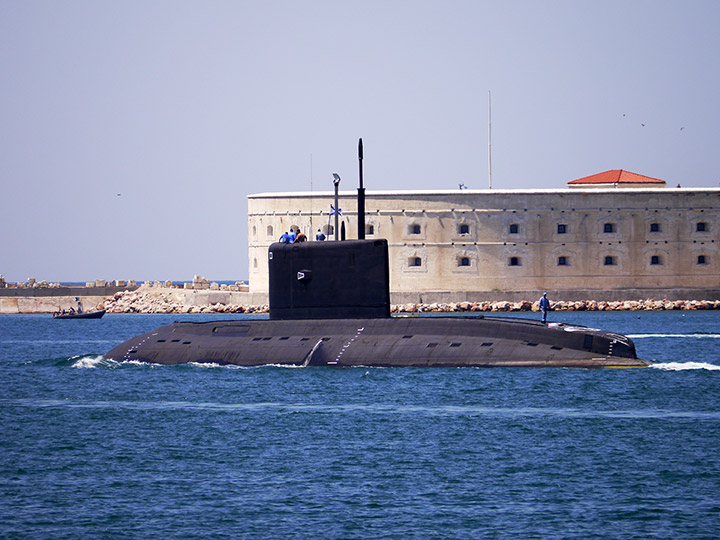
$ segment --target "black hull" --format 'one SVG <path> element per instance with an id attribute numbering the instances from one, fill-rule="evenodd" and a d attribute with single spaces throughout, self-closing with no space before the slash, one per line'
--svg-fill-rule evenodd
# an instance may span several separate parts
<path id="1" fill-rule="evenodd" d="M 646 367 L 648 362 L 637 359 L 633 342 L 625 336 L 604 331 L 562 324 L 549 325 L 526 319 L 479 317 L 394 317 L 377 319 L 213 321 L 200 323 L 182 322 L 164 326 L 131 339 L 111 350 L 104 358 L 119 361 L 137 361 L 160 364 L 213 363 L 224 365 L 251 366 L 269 365 L 350 367 L 355 366 L 390 367 L 564 367 L 587 368 L 614 367 Z"/>
<path id="2" fill-rule="evenodd" d="M 104 310 L 97 310 L 99 311 L 90 312 L 76 313 L 72 314 L 58 315 L 53 314 L 53 319 L 99 319 L 103 317 L 106 311 Z"/>

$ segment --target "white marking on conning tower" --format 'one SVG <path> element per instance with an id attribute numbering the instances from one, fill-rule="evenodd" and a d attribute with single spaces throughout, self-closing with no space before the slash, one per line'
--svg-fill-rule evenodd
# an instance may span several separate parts
<path id="1" fill-rule="evenodd" d="M 341 349 L 336 357 L 334 361 L 329 361 L 328 364 L 330 365 L 334 365 L 338 363 L 343 354 L 352 344 L 362 333 L 364 331 L 364 327 L 360 327 L 362 328 L 358 328 L 356 333 Z"/>

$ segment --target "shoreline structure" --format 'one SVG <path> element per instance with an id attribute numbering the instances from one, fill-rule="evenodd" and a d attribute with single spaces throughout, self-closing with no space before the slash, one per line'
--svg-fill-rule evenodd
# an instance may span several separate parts
<path id="1" fill-rule="evenodd" d="M 147 283 L 139 286 L 133 282 L 114 282 L 110 284 L 102 280 L 79 287 L 39 284 L 4 284 L 0 289 L 0 314 L 29 314 L 46 313 L 77 306 L 79 300 L 85 310 L 106 309 L 108 313 L 155 313 L 160 314 L 183 313 L 268 313 L 267 294 L 249 292 L 245 284 L 238 282 L 234 285 L 212 283 L 197 275 L 192 282 L 180 285 L 169 282 Z M 720 290 L 699 290 L 689 289 L 655 290 L 629 289 L 607 291 L 569 290 L 548 292 L 554 311 L 652 311 L 675 310 L 720 310 Z M 538 301 L 542 291 L 512 291 L 470 292 L 464 293 L 438 291 L 417 293 L 391 293 L 392 313 L 468 313 L 539 312 Z"/>
<path id="2" fill-rule="evenodd" d="M 178 295 L 175 289 L 143 287 L 135 291 L 116 293 L 113 297 L 105 301 L 101 306 L 109 313 L 268 313 L 269 309 L 267 304 L 247 305 L 222 302 L 223 298 L 216 294 L 199 294 L 189 299 L 187 294 Z M 720 310 L 720 300 L 646 300 L 605 301 L 601 300 L 559 301 L 552 303 L 554 311 L 651 311 L 674 310 Z M 493 301 L 483 301 L 437 302 L 421 303 L 411 302 L 392 305 L 391 313 L 413 313 L 430 312 L 441 313 L 478 312 L 539 312 L 538 301 L 511 301 L 505 300 Z"/>

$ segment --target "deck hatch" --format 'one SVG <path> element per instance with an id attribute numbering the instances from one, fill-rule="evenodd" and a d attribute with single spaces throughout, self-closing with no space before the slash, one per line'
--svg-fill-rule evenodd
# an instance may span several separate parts
<path id="1" fill-rule="evenodd" d="M 227 325 L 220 325 L 213 327 L 212 334 L 216 336 L 241 337 L 246 337 L 250 329 L 250 325 L 225 324 Z"/>

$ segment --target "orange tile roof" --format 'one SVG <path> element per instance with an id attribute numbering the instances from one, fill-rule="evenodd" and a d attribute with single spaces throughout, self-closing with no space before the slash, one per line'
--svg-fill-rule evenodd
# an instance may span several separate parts
<path id="1" fill-rule="evenodd" d="M 653 178 L 622 170 L 611 170 L 570 181 L 568 184 L 627 184 L 629 183 L 634 184 L 640 183 L 647 184 L 666 184 L 663 180 Z"/>

